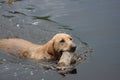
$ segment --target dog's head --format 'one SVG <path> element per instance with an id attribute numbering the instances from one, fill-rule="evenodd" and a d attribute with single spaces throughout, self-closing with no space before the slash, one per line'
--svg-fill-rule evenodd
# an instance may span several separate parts
<path id="1" fill-rule="evenodd" d="M 55 50 L 55 51 L 60 52 L 67 52 L 65 51 L 70 52 L 75 52 L 76 48 L 76 46 L 74 42 L 73 41 L 72 37 L 70 35 L 63 33 L 59 33 L 55 35 L 52 40 L 53 40 L 53 44 L 54 42 L 53 46 Z"/>
<path id="2" fill-rule="evenodd" d="M 59 33 L 57 34 L 49 41 L 48 42 L 45 46 L 46 51 L 47 49 L 48 54 L 50 54 L 53 58 L 58 59 L 60 58 L 63 52 L 68 52 L 72 53 L 75 52 L 76 48 L 76 46 L 74 42 L 73 41 L 72 37 L 70 35 L 63 33 Z"/>

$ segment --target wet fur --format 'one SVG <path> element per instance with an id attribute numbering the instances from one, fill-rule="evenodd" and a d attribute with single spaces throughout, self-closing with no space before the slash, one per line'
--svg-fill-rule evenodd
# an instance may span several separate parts
<path id="1" fill-rule="evenodd" d="M 20 57 L 29 58 L 37 60 L 46 59 L 48 60 L 53 59 L 60 59 L 61 55 L 61 53 L 65 51 L 69 51 L 71 46 L 72 45 L 74 44 L 72 40 L 72 37 L 70 35 L 62 33 L 59 33 L 57 34 L 50 40 L 45 44 L 42 45 L 38 45 L 33 43 L 26 40 L 16 38 L 6 39 L 0 39 L 0 49 L 2 49 L 10 53 L 14 53 Z M 61 41 L 63 40 L 66 42 Z"/>

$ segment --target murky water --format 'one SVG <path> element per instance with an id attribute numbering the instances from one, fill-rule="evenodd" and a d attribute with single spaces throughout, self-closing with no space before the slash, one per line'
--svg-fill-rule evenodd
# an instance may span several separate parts
<path id="1" fill-rule="evenodd" d="M 0 80 L 38 80 L 62 80 L 60 79 L 67 80 L 119 80 L 120 78 L 119 73 L 120 75 L 120 53 L 119 55 L 120 49 L 120 39 L 119 35 L 120 25 L 120 1 L 118 0 L 15 0 L 15 2 L 13 5 L 9 5 L 5 3 L 5 0 L 0 0 L 0 38 L 18 37 L 21 38 L 31 41 L 38 44 L 42 44 L 49 40 L 53 35 L 59 32 L 65 32 L 71 34 L 74 38 L 75 42 L 77 43 L 79 47 L 77 50 L 78 54 L 83 52 L 83 49 L 85 52 L 88 48 L 88 45 L 94 49 L 94 52 L 90 54 L 86 54 L 88 59 L 87 61 L 82 61 L 82 63 L 78 65 L 77 65 L 77 74 L 74 74 L 76 70 L 73 70 L 73 75 L 69 75 L 65 77 L 60 76 L 58 71 L 49 69 L 46 66 L 45 69 L 37 64 L 24 60 L 20 60 L 16 58 L 6 54 L 6 52 L 2 51 L 0 51 Z M 80 43 L 86 44 L 85 48 L 81 47 Z M 85 54 L 83 57 L 85 58 Z M 66 75 L 68 74 L 67 72 Z"/>

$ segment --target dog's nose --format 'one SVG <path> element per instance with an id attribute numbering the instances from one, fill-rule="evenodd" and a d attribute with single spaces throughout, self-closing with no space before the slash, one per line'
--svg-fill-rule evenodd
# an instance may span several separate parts
<path id="1" fill-rule="evenodd" d="M 77 46 L 74 44 L 72 44 L 70 48 L 70 52 L 75 52 Z"/>

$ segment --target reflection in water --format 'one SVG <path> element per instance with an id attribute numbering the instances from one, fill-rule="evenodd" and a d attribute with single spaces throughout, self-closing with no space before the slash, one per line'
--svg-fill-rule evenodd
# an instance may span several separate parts
<path id="1" fill-rule="evenodd" d="M 58 71 L 58 73 L 64 77 L 71 74 L 77 74 L 77 69 L 72 69 L 65 71 L 66 70 L 62 71 Z"/>
<path id="2" fill-rule="evenodd" d="M 32 7 L 26 7 L 28 8 L 24 8 L 30 11 L 34 10 L 34 8 Z"/>
<path id="3" fill-rule="evenodd" d="M 1 15 L 4 17 L 9 19 L 15 17 L 12 15 Z"/>
<path id="4" fill-rule="evenodd" d="M 7 1 L 0 1 L 0 4 L 3 4 Z"/>
<path id="5" fill-rule="evenodd" d="M 19 14 L 25 16 L 31 17 L 33 20 L 44 20 L 45 21 L 51 22 L 56 24 L 61 27 L 58 27 L 58 29 L 63 29 L 63 30 L 70 30 L 70 31 L 73 30 L 70 26 L 65 25 L 61 24 L 59 22 L 54 21 L 54 20 L 50 19 L 51 16 L 29 16 L 22 12 L 19 11 L 8 11 L 8 13 L 11 13 L 9 15 L 2 15 L 4 18 L 7 18 L 9 19 L 15 17 L 15 15 L 17 15 L 17 14 L 19 15 Z M 26 8 L 27 10 L 31 10 L 35 8 Z M 11 15 L 12 14 L 12 15 Z M 13 16 L 14 15 L 14 16 Z"/>
<path id="6" fill-rule="evenodd" d="M 68 26 L 62 26 L 57 29 L 60 29 L 71 30 L 69 31 L 74 30 Z"/>
<path id="7" fill-rule="evenodd" d="M 33 16 L 32 15 L 33 19 L 43 20 L 51 22 L 56 24 L 61 27 L 57 28 L 59 29 L 72 30 L 74 29 L 71 28 L 69 28 L 71 27 L 66 25 L 60 24 L 60 23 L 50 19 L 51 16 L 42 16 L 44 17 L 38 16 Z"/>
<path id="8" fill-rule="evenodd" d="M 20 14 L 26 16 L 28 16 L 26 14 L 18 11 L 8 11 L 9 13 L 14 14 Z"/>

